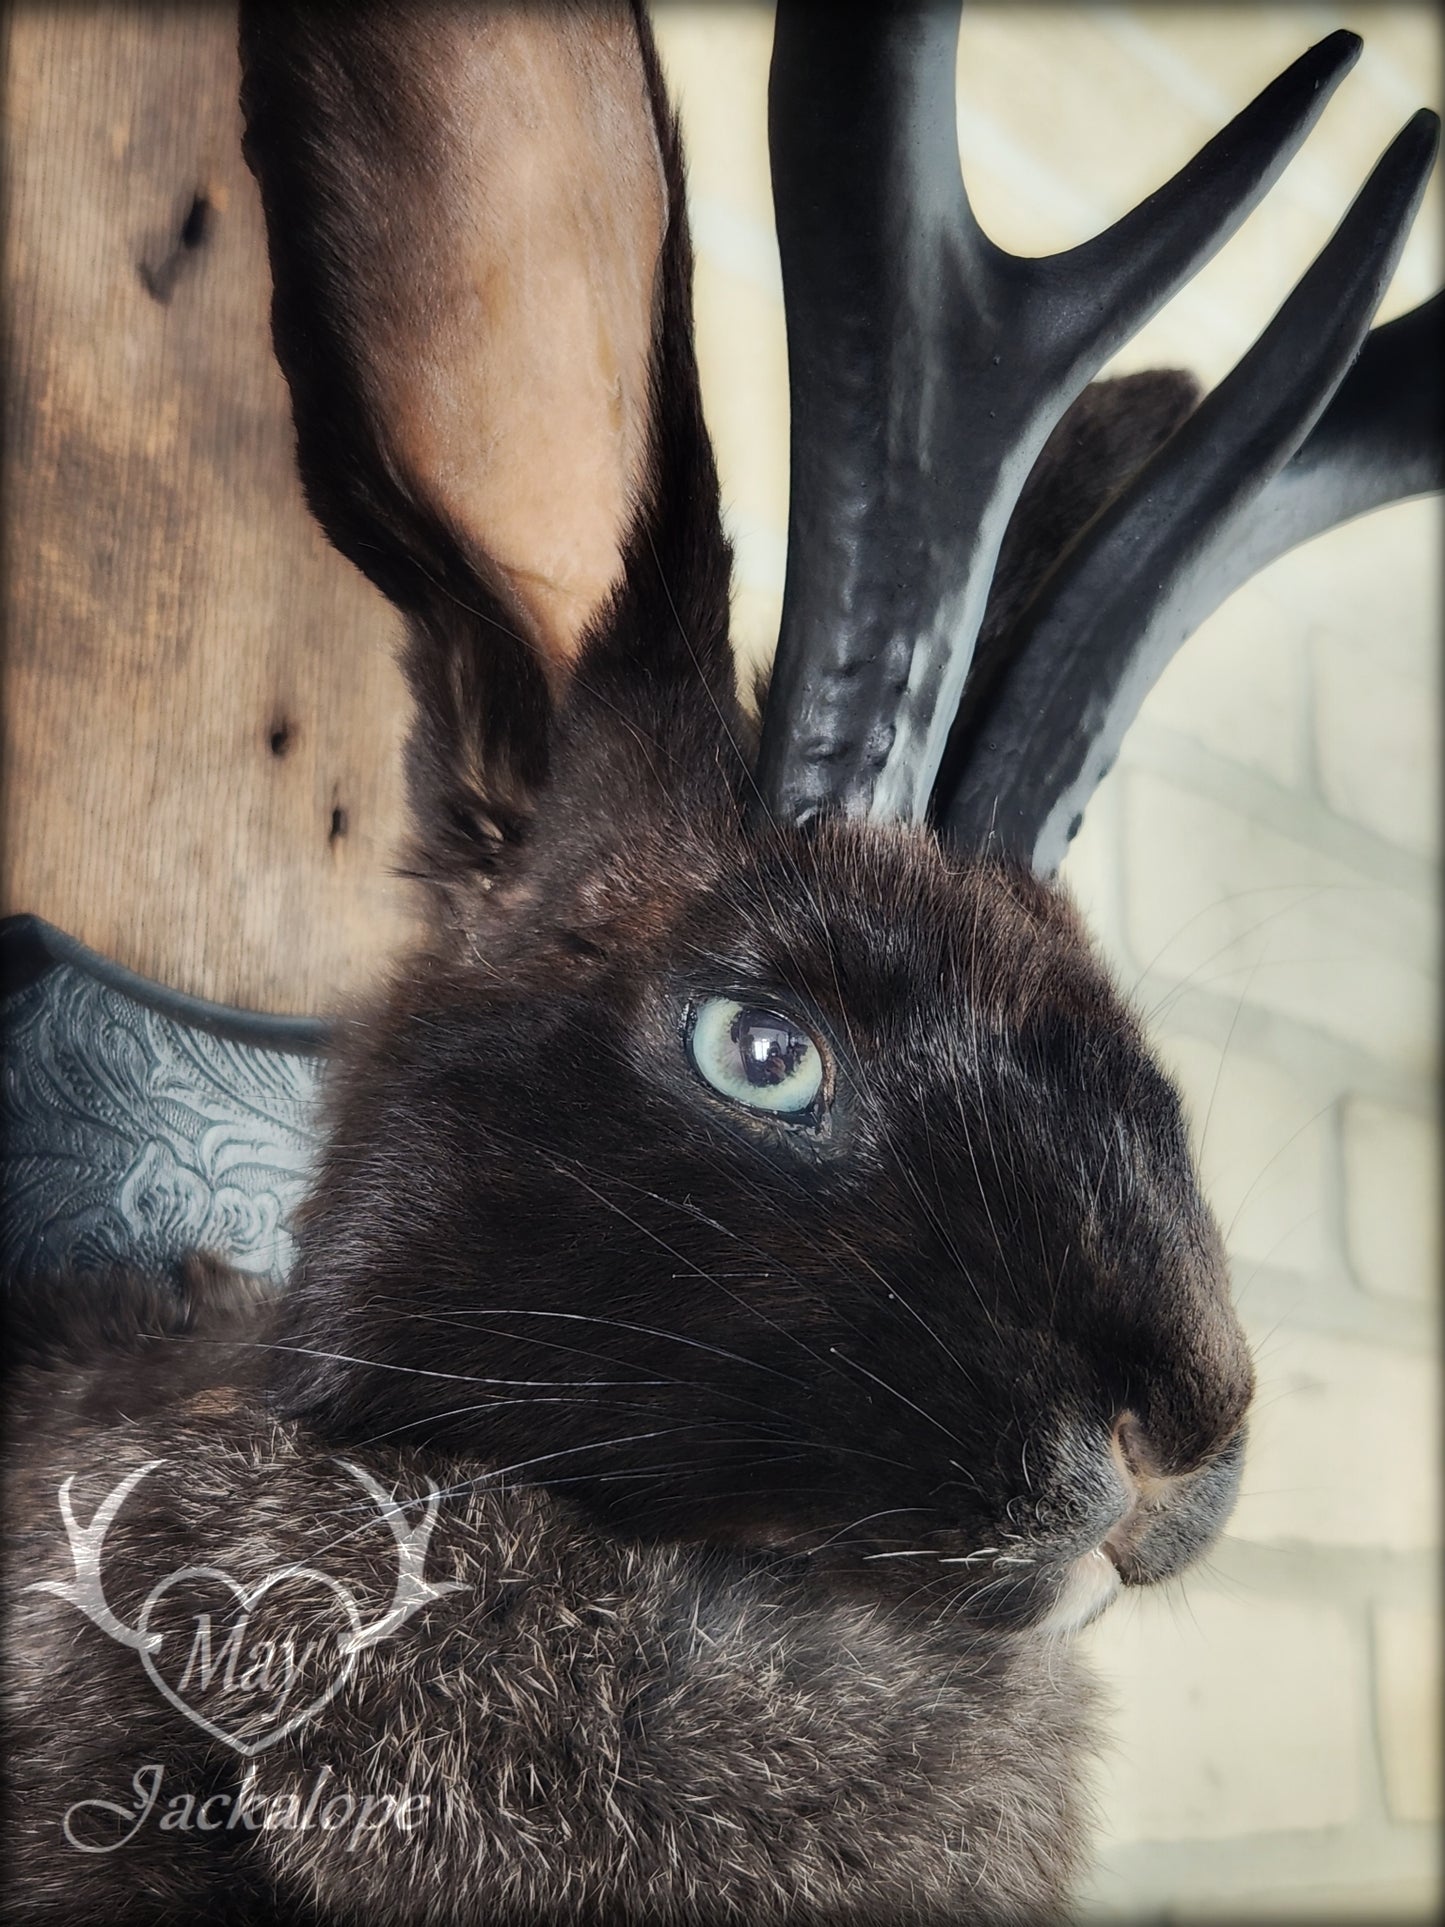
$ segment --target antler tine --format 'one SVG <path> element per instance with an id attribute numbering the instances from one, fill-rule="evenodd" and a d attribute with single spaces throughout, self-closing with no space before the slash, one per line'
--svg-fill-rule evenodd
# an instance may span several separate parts
<path id="1" fill-rule="evenodd" d="M 959 171 L 953 86 L 958 8 L 874 0 L 823 9 L 802 0 L 779 0 L 770 86 L 770 146 L 789 339 L 792 485 L 783 620 L 757 765 L 759 808 L 798 822 L 829 806 L 875 817 L 921 816 L 931 793 L 1010 512 L 1047 434 L 1098 367 L 1225 240 L 1275 179 L 1360 51 L 1357 36 L 1336 32 L 1305 54 L 1156 195 L 1088 244 L 1039 261 L 1006 254 L 976 226 Z"/>
<path id="2" fill-rule="evenodd" d="M 1138 330 L 1139 321 L 1162 304 L 1159 287 L 1178 288 L 1236 229 L 1277 180 L 1338 83 L 1356 62 L 1363 43 L 1352 33 L 1338 31 L 1311 48 L 1251 102 L 1162 187 L 1096 237 L 1049 261 L 1046 269 L 1096 316 L 1097 340 L 1089 343 L 1097 367 Z"/>
<path id="3" fill-rule="evenodd" d="M 1433 486 L 1440 472 L 1437 368 L 1436 301 L 1379 331 L 1356 362 L 1360 341 L 1393 273 L 1433 162 L 1439 135 L 1436 116 L 1422 111 L 1396 136 L 1326 246 L 1254 346 L 1073 546 L 1033 598 L 1001 652 L 995 686 L 967 699 L 939 788 L 937 814 L 950 837 L 966 846 L 990 841 L 1051 875 L 1144 696 L 1174 651 L 1240 582 L 1290 546 L 1367 508 Z"/>
<path id="4" fill-rule="evenodd" d="M 1289 549 L 1323 531 L 1387 503 L 1445 489 L 1445 374 L 1440 353 L 1445 297 L 1444 290 L 1405 315 L 1372 330 L 1356 360 L 1314 430 L 1269 485 L 1233 549 L 1228 593 Z"/>

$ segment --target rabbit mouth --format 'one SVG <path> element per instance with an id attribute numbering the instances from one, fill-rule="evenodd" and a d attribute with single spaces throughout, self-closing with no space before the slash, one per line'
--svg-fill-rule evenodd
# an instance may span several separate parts
<path id="1" fill-rule="evenodd" d="M 1003 1588 L 1003 1596 L 990 1601 L 991 1588 L 985 1585 L 977 1602 L 977 1618 L 1061 1638 L 1076 1634 L 1104 1613 L 1125 1588 L 1145 1587 L 1173 1577 L 1195 1561 L 1214 1539 L 1232 1500 L 1237 1479 L 1232 1464 L 1222 1477 L 1206 1478 L 1198 1485 L 1132 1502 L 1126 1512 L 1093 1546 L 1057 1561 L 1037 1558 L 1031 1582 Z"/>
<path id="2" fill-rule="evenodd" d="M 1046 1527 L 1034 1540 L 1006 1532 L 999 1544 L 965 1553 L 872 1554 L 897 1575 L 891 1560 L 922 1558 L 964 1579 L 955 1597 L 958 1612 L 976 1624 L 1004 1631 L 1070 1637 L 1099 1617 L 1125 1589 L 1152 1585 L 1177 1576 L 1209 1549 L 1228 1518 L 1238 1491 L 1246 1435 L 1242 1426 L 1209 1459 L 1187 1471 L 1162 1471 L 1155 1463 L 1131 1414 L 1115 1430 L 1108 1460 L 1112 1491 L 1105 1508 L 1056 1538 Z M 914 1564 L 909 1573 L 916 1587 L 920 1569 Z"/>
<path id="3" fill-rule="evenodd" d="M 1119 1565 L 1105 1544 L 1083 1554 L 1073 1561 L 1052 1606 L 1037 1624 L 1038 1632 L 1065 1638 L 1076 1634 L 1100 1616 L 1116 1599 L 1124 1583 Z"/>

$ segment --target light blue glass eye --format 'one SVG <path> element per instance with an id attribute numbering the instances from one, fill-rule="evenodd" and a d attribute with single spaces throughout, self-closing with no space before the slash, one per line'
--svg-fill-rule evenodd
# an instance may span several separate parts
<path id="1" fill-rule="evenodd" d="M 775 1114 L 794 1114 L 807 1111 L 819 1094 L 823 1076 L 822 1054 L 812 1037 L 783 1012 L 722 997 L 703 999 L 694 1012 L 688 1043 L 695 1066 L 703 1078 L 721 1094 L 752 1109 Z"/>

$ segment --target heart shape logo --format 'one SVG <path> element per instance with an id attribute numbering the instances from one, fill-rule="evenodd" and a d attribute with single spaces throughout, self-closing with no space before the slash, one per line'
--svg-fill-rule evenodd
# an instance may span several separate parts
<path id="1" fill-rule="evenodd" d="M 175 1570 L 156 1584 L 145 1599 L 138 1621 L 143 1665 L 159 1692 L 193 1723 L 246 1757 L 255 1757 L 315 1716 L 346 1684 L 354 1668 L 362 1620 L 352 1593 L 344 1584 L 318 1569 L 297 1565 L 275 1571 L 248 1589 L 222 1569 L 198 1565 Z"/>

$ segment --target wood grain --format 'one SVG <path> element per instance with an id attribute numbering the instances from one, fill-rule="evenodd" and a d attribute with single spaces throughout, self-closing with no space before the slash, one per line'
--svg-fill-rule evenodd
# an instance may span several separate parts
<path id="1" fill-rule="evenodd" d="M 286 393 L 269 348 L 264 240 L 258 198 L 240 154 L 234 21 L 229 8 L 31 7 L 9 14 L 4 85 L 7 310 L 5 320 L 3 909 L 34 911 L 127 965 L 192 993 L 277 1012 L 321 1011 L 365 984 L 410 929 L 411 901 L 391 874 L 401 830 L 400 741 L 409 706 L 393 656 L 397 625 L 387 605 L 315 530 L 294 477 Z"/>

